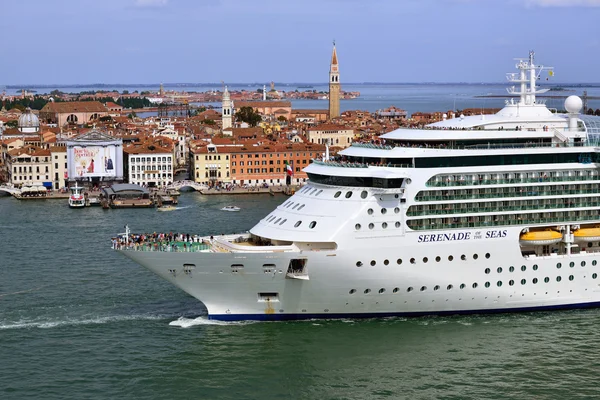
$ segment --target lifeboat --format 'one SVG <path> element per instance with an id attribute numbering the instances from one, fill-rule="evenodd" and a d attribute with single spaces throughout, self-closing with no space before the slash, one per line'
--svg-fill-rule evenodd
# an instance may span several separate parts
<path id="1" fill-rule="evenodd" d="M 582 228 L 578 229 L 573 233 L 575 242 L 585 242 L 600 241 L 600 227 L 594 227 L 590 228 Z"/>
<path id="2" fill-rule="evenodd" d="M 520 244 L 523 245 L 536 246 L 549 245 L 557 243 L 562 240 L 562 234 L 559 232 L 551 230 L 547 230 L 543 231 L 531 231 L 520 235 Z"/>

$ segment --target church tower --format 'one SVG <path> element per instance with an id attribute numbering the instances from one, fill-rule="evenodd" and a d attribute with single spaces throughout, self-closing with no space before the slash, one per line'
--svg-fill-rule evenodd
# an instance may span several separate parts
<path id="1" fill-rule="evenodd" d="M 223 95 L 222 102 L 222 131 L 228 128 L 232 128 L 232 104 L 230 96 L 226 85 Z"/>
<path id="2" fill-rule="evenodd" d="M 340 94 L 339 71 L 338 62 L 335 44 L 335 41 L 333 45 L 333 50 L 330 68 L 329 77 L 329 118 L 331 119 L 340 116 Z"/>

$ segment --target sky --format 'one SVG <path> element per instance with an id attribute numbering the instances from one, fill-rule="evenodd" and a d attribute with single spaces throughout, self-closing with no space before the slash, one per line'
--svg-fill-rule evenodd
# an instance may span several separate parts
<path id="1" fill-rule="evenodd" d="M 36 84 L 137 83 L 212 83 L 299 82 L 316 83 L 327 82 L 333 39 L 336 43 L 340 67 L 340 83 L 381 82 L 505 82 L 505 73 L 514 71 L 515 58 L 528 56 L 529 50 L 535 50 L 537 63 L 555 67 L 555 82 L 576 83 L 600 82 L 600 0 L 53 0 L 1 0 L 0 85 Z"/>

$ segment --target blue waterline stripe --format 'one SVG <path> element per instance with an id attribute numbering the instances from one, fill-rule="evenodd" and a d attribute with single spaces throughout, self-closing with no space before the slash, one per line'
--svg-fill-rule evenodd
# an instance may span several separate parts
<path id="1" fill-rule="evenodd" d="M 222 314 L 209 315 L 209 319 L 223 321 L 237 321 L 246 320 L 269 321 L 301 320 L 314 319 L 334 319 L 353 318 L 357 319 L 364 318 L 405 317 L 441 316 L 462 315 L 487 314 L 512 313 L 542 311 L 592 308 L 600 307 L 600 301 L 598 302 L 593 302 L 559 305 L 494 309 L 429 312 L 397 312 L 375 313 L 344 313 L 332 314 L 328 313 L 308 314 Z"/>

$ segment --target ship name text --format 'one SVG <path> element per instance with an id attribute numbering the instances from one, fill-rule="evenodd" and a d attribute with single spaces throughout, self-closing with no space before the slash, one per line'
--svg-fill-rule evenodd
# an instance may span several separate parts
<path id="1" fill-rule="evenodd" d="M 481 232 L 475 232 L 474 236 L 471 232 L 440 233 L 438 234 L 424 234 L 418 236 L 418 243 L 438 242 L 451 241 L 462 241 L 474 239 L 479 239 L 484 238 L 488 239 L 499 238 L 503 238 L 507 236 L 507 230 L 489 230 L 483 236 Z"/>

